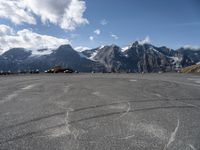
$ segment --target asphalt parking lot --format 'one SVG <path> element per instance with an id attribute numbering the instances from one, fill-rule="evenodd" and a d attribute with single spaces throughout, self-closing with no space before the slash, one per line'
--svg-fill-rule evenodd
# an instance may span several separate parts
<path id="1" fill-rule="evenodd" d="M 172 74 L 147 74 L 143 75 L 139 74 L 77 74 L 67 75 L 61 74 L 53 75 L 44 74 L 40 75 L 36 75 L 4 76 L 0 77 L 0 150 L 87 150 L 200 150 L 200 76 L 196 75 Z"/>

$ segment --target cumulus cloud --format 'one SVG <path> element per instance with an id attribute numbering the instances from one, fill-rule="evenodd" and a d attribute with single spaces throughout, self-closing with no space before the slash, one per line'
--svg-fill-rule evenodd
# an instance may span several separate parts
<path id="1" fill-rule="evenodd" d="M 35 16 L 41 17 L 41 21 L 45 24 L 50 23 L 60 26 L 62 29 L 67 30 L 75 30 L 78 26 L 89 23 L 87 19 L 83 17 L 83 13 L 85 12 L 86 8 L 86 6 L 85 1 L 81 0 L 1 0 L 0 3 L 0 17 L 10 19 L 13 23 L 18 24 L 26 23 L 31 24 L 36 24 L 36 21 Z"/>
<path id="2" fill-rule="evenodd" d="M 101 30 L 99 29 L 97 29 L 93 32 L 97 35 L 100 35 L 101 34 Z"/>
<path id="3" fill-rule="evenodd" d="M 116 40 L 118 40 L 120 38 L 116 35 L 114 34 L 110 34 L 112 35 L 110 36 Z"/>
<path id="4" fill-rule="evenodd" d="M 14 34 L 14 30 L 10 27 L 5 25 L 0 25 L 0 36 L 10 35 Z"/>
<path id="5" fill-rule="evenodd" d="M 151 40 L 149 36 L 146 36 L 145 39 L 141 40 L 138 41 L 140 45 L 146 44 L 150 44 L 151 42 Z"/>
<path id="6" fill-rule="evenodd" d="M 88 38 L 92 41 L 95 39 L 93 38 L 95 37 L 91 36 Z"/>
<path id="7" fill-rule="evenodd" d="M 11 48 L 21 47 L 32 50 L 50 48 L 48 49 L 53 49 L 58 47 L 61 45 L 65 44 L 69 44 L 71 42 L 67 39 L 64 39 L 58 38 L 51 36 L 47 35 L 43 35 L 39 34 L 27 29 L 20 30 L 16 32 L 11 28 L 8 26 L 4 25 L 0 25 L 0 34 L 3 34 L 3 36 L 0 36 L 0 49 L 1 49 L 0 53 L 2 53 L 10 49 Z"/>
<path id="8" fill-rule="evenodd" d="M 24 1 L 18 0 L 1 0 L 0 3 L 0 17 L 3 18 L 10 19 L 13 23 L 18 24 L 27 23 L 32 24 L 36 24 L 36 21 L 32 14 L 31 14 L 29 10 L 26 10 L 26 7 L 24 3 L 22 2 Z"/>

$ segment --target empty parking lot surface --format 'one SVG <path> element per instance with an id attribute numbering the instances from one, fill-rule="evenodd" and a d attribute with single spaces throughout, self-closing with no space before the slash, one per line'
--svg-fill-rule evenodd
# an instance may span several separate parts
<path id="1" fill-rule="evenodd" d="M 200 150 L 200 76 L 196 75 L 170 74 L 147 74 L 143 75 L 139 74 L 77 74 L 67 75 L 61 74 L 51 75 L 43 74 L 40 75 L 0 76 L 0 149 L 5 150 L 10 150 L 14 149 L 21 150 L 36 150 L 34 149 L 49 150 L 133 150 Z"/>

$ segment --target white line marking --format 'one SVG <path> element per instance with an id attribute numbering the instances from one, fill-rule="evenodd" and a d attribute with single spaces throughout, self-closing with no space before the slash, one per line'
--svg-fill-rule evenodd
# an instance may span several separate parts
<path id="1" fill-rule="evenodd" d="M 183 85 L 191 86 L 200 87 L 200 85 L 193 83 L 195 84 L 191 83 L 186 83 L 175 81 L 166 81 L 168 82 L 175 83 Z M 165 81 L 164 79 L 163 81 Z"/>
<path id="2" fill-rule="evenodd" d="M 131 138 L 135 137 L 135 135 L 129 135 L 131 136 L 122 137 L 124 138 L 120 138 L 118 139 L 127 140 Z"/>
<path id="3" fill-rule="evenodd" d="M 37 84 L 32 84 L 27 86 L 23 88 L 21 89 L 23 90 L 29 90 L 35 87 L 36 85 Z"/>
<path id="4" fill-rule="evenodd" d="M 156 93 L 154 95 L 160 98 L 162 97 L 160 94 Z"/>
<path id="5" fill-rule="evenodd" d="M 7 96 L 4 100 L 0 101 L 0 104 L 2 104 L 12 100 L 14 98 L 18 96 L 18 93 L 16 92 L 13 93 Z"/>
<path id="6" fill-rule="evenodd" d="M 198 78 L 187 78 L 188 80 L 193 81 L 198 84 L 200 84 L 200 79 Z"/>
<path id="7" fill-rule="evenodd" d="M 138 81 L 134 79 L 132 79 L 128 81 L 132 82 L 136 82 Z"/>
<path id="8" fill-rule="evenodd" d="M 64 92 L 67 93 L 68 93 L 72 85 L 69 85 L 64 87 Z"/>
<path id="9" fill-rule="evenodd" d="M 196 82 L 196 83 L 200 84 L 200 81 L 199 80 L 194 82 Z"/>
<path id="10" fill-rule="evenodd" d="M 7 96 L 6 99 L 6 100 L 10 100 L 18 96 L 17 92 L 14 92 L 14 93 Z"/>
<path id="11" fill-rule="evenodd" d="M 172 131 L 172 133 L 167 144 L 164 149 L 164 150 L 168 150 L 167 149 L 175 140 L 176 135 L 179 128 L 179 127 L 180 122 L 178 118 L 178 122 L 176 127 L 174 131 L 173 133 Z"/>
<path id="12" fill-rule="evenodd" d="M 191 78 L 187 78 L 187 80 L 196 80 L 192 78 Z"/>
<path id="13" fill-rule="evenodd" d="M 29 90 L 35 87 L 36 85 L 37 84 L 32 84 L 27 86 L 23 88 L 22 88 L 19 90 L 15 91 L 12 93 L 6 96 L 4 100 L 0 101 L 0 104 L 2 104 L 12 100 L 18 96 L 19 94 L 25 90 Z"/>
<path id="14" fill-rule="evenodd" d="M 196 150 L 196 149 L 193 145 L 189 144 L 188 145 L 192 150 Z"/>
<path id="15" fill-rule="evenodd" d="M 96 91 L 96 92 L 91 93 L 96 96 L 100 96 L 101 95 L 100 92 Z"/>

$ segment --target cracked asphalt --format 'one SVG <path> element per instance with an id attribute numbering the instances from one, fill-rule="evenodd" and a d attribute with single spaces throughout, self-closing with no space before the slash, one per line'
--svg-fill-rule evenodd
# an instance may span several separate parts
<path id="1" fill-rule="evenodd" d="M 3 150 L 200 150 L 200 76 L 188 74 L 147 74 L 143 75 L 139 74 L 73 74 L 69 75 L 61 74 L 42 74 L 38 75 L 0 76 L 0 149 Z"/>

